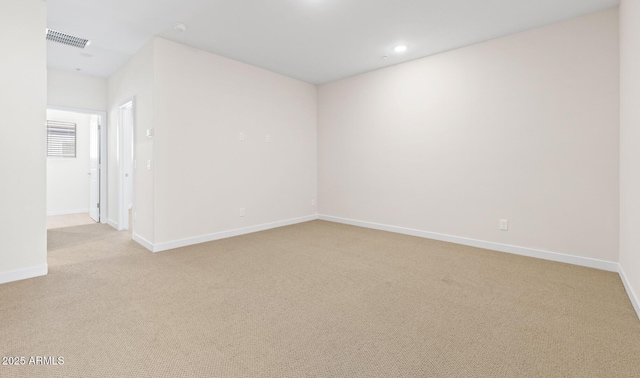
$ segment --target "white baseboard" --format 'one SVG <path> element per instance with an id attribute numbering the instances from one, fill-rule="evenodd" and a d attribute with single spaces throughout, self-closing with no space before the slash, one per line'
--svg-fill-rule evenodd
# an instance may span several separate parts
<path id="1" fill-rule="evenodd" d="M 132 236 L 133 240 L 140 244 L 144 247 L 150 251 L 154 252 L 154 248 L 153 244 L 139 235 L 134 232 L 133 231 Z"/>
<path id="2" fill-rule="evenodd" d="M 420 237 L 459 244 L 480 248 L 509 253 L 524 256 L 559 262 L 593 268 L 608 271 L 615 272 L 619 272 L 618 263 L 614 262 L 553 252 L 486 241 L 413 229 L 355 220 L 325 215 L 319 215 L 318 219 L 339 223 L 386 231 Z"/>
<path id="3" fill-rule="evenodd" d="M 159 252 L 201 243 L 247 234 L 285 226 L 316 220 L 318 215 L 314 215 L 263 224 L 237 229 L 231 230 L 190 238 L 167 242 L 151 245 L 150 251 L 154 252 Z"/>
<path id="4" fill-rule="evenodd" d="M 47 212 L 47 216 L 67 215 L 72 214 L 89 213 L 90 209 L 86 208 L 86 209 L 67 210 L 59 211 L 55 211 Z"/>
<path id="5" fill-rule="evenodd" d="M 619 266 L 619 271 L 620 277 L 627 293 L 634 308 L 640 320 L 640 298 L 637 296 L 629 282 L 623 269 L 622 266 Z"/>
<path id="6" fill-rule="evenodd" d="M 48 265 L 46 264 L 41 265 L 29 268 L 0 273 L 0 284 L 21 280 L 46 275 L 48 272 Z"/>
<path id="7" fill-rule="evenodd" d="M 107 224 L 116 229 L 116 230 L 120 230 L 119 227 L 118 223 L 110 219 L 107 219 Z"/>

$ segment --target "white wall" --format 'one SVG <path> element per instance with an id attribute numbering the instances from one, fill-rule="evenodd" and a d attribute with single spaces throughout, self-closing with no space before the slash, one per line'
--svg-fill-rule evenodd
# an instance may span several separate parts
<path id="1" fill-rule="evenodd" d="M 640 3 L 636 0 L 623 0 L 620 7 L 620 38 L 621 60 L 621 112 L 620 135 L 621 139 L 620 152 L 620 197 L 621 207 L 620 230 L 620 264 L 627 281 L 627 289 L 635 301 L 636 311 L 640 314 L 640 268 Z"/>
<path id="2" fill-rule="evenodd" d="M 90 110 L 107 111 L 107 80 L 103 78 L 55 69 L 49 68 L 47 77 L 48 89 L 48 105 L 55 106 Z"/>
<path id="3" fill-rule="evenodd" d="M 253 226 L 315 215 L 317 210 L 310 202 L 316 198 L 317 185 L 316 162 L 316 86 L 229 59 L 158 38 L 155 47 L 155 93 L 156 115 L 154 143 L 155 195 L 155 243 L 159 244 Z M 239 217 L 239 208 L 245 208 L 246 217 Z M 246 136 L 244 141 L 238 140 L 241 132 Z M 266 135 L 272 140 L 266 143 Z"/>
<path id="4" fill-rule="evenodd" d="M 89 212 L 89 128 L 92 115 L 53 110 L 47 110 L 47 120 L 76 123 L 76 158 L 66 158 L 47 157 L 47 211 L 48 215 Z"/>
<path id="5" fill-rule="evenodd" d="M 0 207 L 2 215 L 0 219 L 0 283 L 39 275 L 46 274 L 46 205 L 45 114 L 47 97 L 46 80 L 46 48 L 44 35 L 46 26 L 46 3 L 40 0 L 3 0 L 0 15 L 0 24 L 12 32 L 0 34 L 0 49 L 3 53 L 0 63 L 0 112 L 2 116 L 0 146 L 0 174 L 3 182 L 0 186 Z"/>
<path id="6" fill-rule="evenodd" d="M 131 98 L 135 98 L 135 157 L 139 163 L 134 175 L 135 187 L 135 204 L 138 220 L 133 222 L 134 231 L 139 235 L 148 240 L 153 240 L 153 171 L 144 169 L 147 160 L 151 160 L 153 155 L 152 140 L 145 137 L 145 130 L 153 127 L 154 119 L 154 44 L 152 40 L 108 79 L 108 215 L 108 219 L 111 225 L 117 224 L 119 215 L 118 206 L 118 187 L 119 183 L 118 174 L 117 144 L 118 140 L 118 108 Z"/>
<path id="7" fill-rule="evenodd" d="M 615 262 L 618 258 L 619 67 L 617 10 L 610 10 L 414 61 L 321 86 L 318 91 L 319 189 L 319 210 L 321 214 Z M 510 228 L 508 232 L 498 230 L 498 219 L 509 219 Z"/>

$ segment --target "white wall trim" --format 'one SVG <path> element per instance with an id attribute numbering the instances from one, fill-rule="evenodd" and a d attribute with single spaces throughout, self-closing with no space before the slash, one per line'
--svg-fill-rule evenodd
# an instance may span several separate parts
<path id="1" fill-rule="evenodd" d="M 154 252 L 153 249 L 154 248 L 153 244 L 139 235 L 134 232 L 132 232 L 132 239 L 150 251 Z"/>
<path id="2" fill-rule="evenodd" d="M 85 209 L 68 210 L 56 211 L 52 211 L 47 213 L 47 216 L 68 215 L 71 214 L 89 213 L 89 209 L 87 208 Z"/>
<path id="3" fill-rule="evenodd" d="M 619 271 L 620 277 L 634 309 L 640 320 L 640 302 L 639 298 L 634 291 L 627 278 L 621 265 L 619 265 Z"/>
<path id="4" fill-rule="evenodd" d="M 69 112 L 71 112 L 84 114 L 91 115 L 106 115 L 106 111 L 102 110 L 92 109 L 87 109 L 71 107 L 61 106 L 52 105 L 48 104 L 47 109 Z"/>
<path id="5" fill-rule="evenodd" d="M 307 216 L 268 223 L 236 229 L 214 233 L 190 238 L 166 242 L 152 245 L 152 248 L 148 248 L 153 252 L 159 252 L 163 251 L 217 240 L 252 233 L 285 226 L 306 222 L 318 219 L 316 214 Z"/>
<path id="6" fill-rule="evenodd" d="M 541 259 L 588 267 L 608 271 L 615 272 L 619 271 L 618 264 L 614 262 L 547 251 L 498 243 L 456 236 L 425 231 L 381 224 L 356 220 L 324 215 L 319 215 L 318 219 L 339 223 L 380 230 L 420 237 L 454 243 L 469 246 Z"/>
<path id="7" fill-rule="evenodd" d="M 110 219 L 108 219 L 107 222 L 107 224 L 116 229 L 116 230 L 120 230 L 118 223 Z"/>
<path id="8" fill-rule="evenodd" d="M 26 279 L 47 275 L 48 271 L 48 264 L 43 264 L 38 266 L 6 272 L 0 273 L 0 284 L 21 280 Z"/>

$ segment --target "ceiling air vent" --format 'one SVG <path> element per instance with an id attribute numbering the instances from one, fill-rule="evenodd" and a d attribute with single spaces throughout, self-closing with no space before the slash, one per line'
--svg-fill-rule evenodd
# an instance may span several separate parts
<path id="1" fill-rule="evenodd" d="M 51 41 L 71 46 L 83 49 L 90 44 L 90 40 L 81 38 L 68 34 L 50 29 L 47 29 L 46 39 Z"/>

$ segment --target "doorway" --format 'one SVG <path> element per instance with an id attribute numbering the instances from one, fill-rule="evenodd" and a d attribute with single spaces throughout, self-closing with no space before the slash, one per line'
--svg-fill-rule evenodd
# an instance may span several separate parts
<path id="1" fill-rule="evenodd" d="M 106 170 L 102 166 L 102 162 L 106 161 L 106 131 L 103 126 L 106 122 L 106 113 L 81 109 L 55 107 L 49 106 L 47 110 L 47 123 L 46 127 L 47 143 L 47 229 L 60 228 L 95 223 L 106 223 L 106 214 L 102 210 L 106 204 Z"/>
<path id="2" fill-rule="evenodd" d="M 119 135 L 118 146 L 119 196 L 119 230 L 133 230 L 134 226 L 131 218 L 135 218 L 135 187 L 134 183 L 135 159 L 135 153 L 134 149 L 135 141 L 135 101 L 133 98 L 124 102 L 118 109 L 118 131 Z"/>

